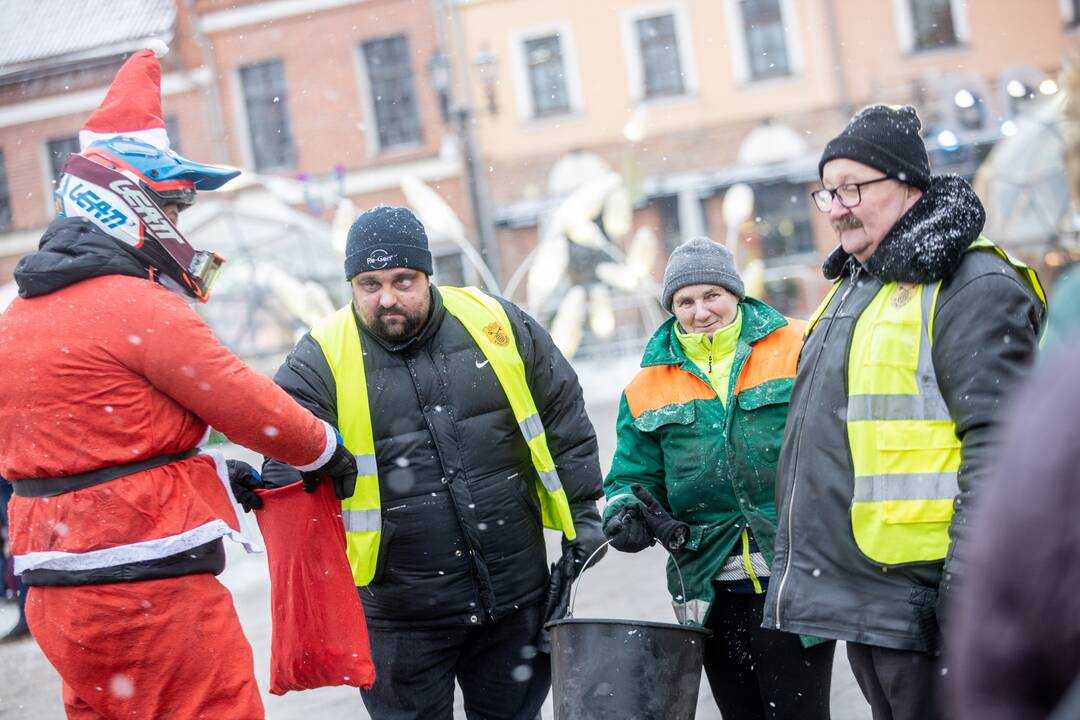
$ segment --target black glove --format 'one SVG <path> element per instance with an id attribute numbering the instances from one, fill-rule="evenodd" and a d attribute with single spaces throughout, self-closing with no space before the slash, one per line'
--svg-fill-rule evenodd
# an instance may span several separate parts
<path id="1" fill-rule="evenodd" d="M 644 506 L 644 520 L 650 535 L 660 541 L 664 547 L 670 550 L 676 550 L 682 547 L 689 540 L 690 528 L 688 524 L 674 519 L 670 514 L 651 493 L 638 484 L 631 484 L 631 490 Z"/>
<path id="2" fill-rule="evenodd" d="M 635 553 L 655 544 L 655 540 L 649 532 L 645 520 L 642 506 L 637 503 L 630 503 L 617 511 L 607 524 L 605 532 L 614 547 L 622 552 Z"/>
<path id="3" fill-rule="evenodd" d="M 601 527 L 601 521 L 599 512 L 594 501 L 582 501 L 570 506 L 576 533 L 575 539 L 571 541 L 564 537 L 562 541 L 563 554 L 564 560 L 569 555 L 574 579 L 584 570 L 584 564 L 595 552 L 599 551 L 592 561 L 593 566 L 606 554 L 607 547 L 603 547 L 607 539 Z"/>
<path id="4" fill-rule="evenodd" d="M 338 444 L 330 458 L 326 463 L 314 470 L 301 473 L 304 491 L 309 493 L 314 492 L 324 477 L 329 476 L 332 480 L 336 497 L 341 500 L 351 497 L 355 490 L 357 475 L 357 467 L 354 455 L 346 448 L 338 434 L 337 440 Z"/>
<path id="5" fill-rule="evenodd" d="M 248 463 L 238 460 L 228 459 L 226 462 L 230 484 L 235 497 L 246 512 L 263 508 L 263 499 L 254 491 L 265 487 L 259 472 Z"/>
<path id="6" fill-rule="evenodd" d="M 549 653 L 551 648 L 549 631 L 544 627 L 550 621 L 561 619 L 566 615 L 569 605 L 572 586 L 575 573 L 572 549 L 567 548 L 558 562 L 551 566 L 551 573 L 543 610 L 542 621 L 537 640 L 537 648 L 540 652 Z"/>

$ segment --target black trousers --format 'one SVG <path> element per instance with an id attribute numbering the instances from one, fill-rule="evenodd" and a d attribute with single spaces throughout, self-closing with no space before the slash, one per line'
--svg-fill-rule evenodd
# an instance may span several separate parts
<path id="1" fill-rule="evenodd" d="M 830 641 L 808 648 L 802 646 L 798 635 L 762 628 L 764 595 L 726 592 L 718 586 L 716 598 L 706 625 L 714 634 L 706 643 L 704 668 L 715 700 L 725 720 L 829 720 L 830 689 L 835 641 Z"/>
<path id="2" fill-rule="evenodd" d="M 535 720 L 551 686 L 550 657 L 534 648 L 543 609 L 535 603 L 493 623 L 433 630 L 412 630 L 408 620 L 393 628 L 369 628 L 369 638 L 377 679 L 371 690 L 361 692 L 366 707 L 373 720 L 453 720 L 455 678 L 462 689 L 466 714 L 468 720 Z"/>
<path id="3" fill-rule="evenodd" d="M 899 650 L 849 642 L 847 642 L 847 654 L 854 675 L 871 709 L 874 720 L 938 720 L 942 719 L 940 684 L 942 680 L 939 661 L 925 652 Z"/>

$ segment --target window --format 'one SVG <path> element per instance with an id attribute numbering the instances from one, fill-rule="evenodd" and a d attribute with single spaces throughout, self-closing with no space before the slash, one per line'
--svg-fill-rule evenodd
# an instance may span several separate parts
<path id="1" fill-rule="evenodd" d="M 1066 27 L 1071 29 L 1080 27 L 1080 0 L 1061 0 L 1062 4 L 1062 10 L 1065 17 Z"/>
<path id="2" fill-rule="evenodd" d="M 789 60 L 786 34 L 780 0 L 739 0 L 739 5 L 749 66 L 749 79 L 758 80 L 791 75 Z"/>
<path id="3" fill-rule="evenodd" d="M 957 45 L 960 41 L 955 27 L 951 0 L 909 0 L 913 35 L 913 51 L 929 50 Z"/>
<path id="4" fill-rule="evenodd" d="M 49 177 L 51 185 L 55 187 L 58 182 L 67 159 L 70 154 L 77 154 L 80 150 L 78 136 L 54 138 L 47 141 L 46 148 L 51 173 Z"/>
<path id="5" fill-rule="evenodd" d="M 6 172 L 6 166 L 3 151 L 0 149 L 0 229 L 6 229 L 10 227 L 12 222 L 12 215 L 9 190 Z"/>
<path id="6" fill-rule="evenodd" d="M 417 97 L 408 40 L 404 35 L 363 42 L 362 49 L 368 77 L 371 102 L 374 112 L 378 135 L 379 149 L 422 143 L 423 135 L 418 112 Z"/>
<path id="7" fill-rule="evenodd" d="M 252 157 L 256 171 L 291 168 L 295 162 L 295 150 L 288 117 L 286 90 L 282 63 L 279 59 L 245 66 L 239 69 L 247 120 Z"/>
<path id="8" fill-rule="evenodd" d="M 443 254 L 434 254 L 433 258 L 434 270 L 433 277 L 438 285 L 453 286 L 459 287 L 467 285 L 466 270 L 463 255 L 459 252 L 451 252 Z"/>
<path id="9" fill-rule="evenodd" d="M 791 262 L 791 257 L 815 252 L 815 247 L 804 186 L 786 181 L 759 183 L 754 186 L 757 231 L 760 238 L 765 265 L 782 265 Z"/>
<path id="10" fill-rule="evenodd" d="M 799 280 L 789 277 L 767 280 L 765 284 L 765 301 L 774 308 L 788 317 L 801 315 L 801 289 Z"/>
<path id="11" fill-rule="evenodd" d="M 524 49 L 528 80 L 532 101 L 533 117 L 543 117 L 568 113 L 570 108 L 560 36 L 558 34 L 525 40 Z"/>
<path id="12" fill-rule="evenodd" d="M 644 97 L 648 98 L 682 94 L 685 90 L 676 33 L 674 16 L 670 14 L 639 19 L 635 22 L 643 70 Z"/>
<path id="13" fill-rule="evenodd" d="M 654 200 L 660 215 L 660 235 L 665 247 L 669 253 L 681 243 L 681 227 L 679 213 L 678 195 L 657 196 Z"/>

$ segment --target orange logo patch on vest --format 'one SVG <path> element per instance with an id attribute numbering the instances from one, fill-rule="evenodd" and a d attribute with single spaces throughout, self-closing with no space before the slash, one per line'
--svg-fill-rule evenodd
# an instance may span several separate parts
<path id="1" fill-rule="evenodd" d="M 498 346 L 503 347 L 507 346 L 510 341 L 510 337 L 501 325 L 497 322 L 493 322 L 483 328 L 485 333 L 491 342 Z"/>

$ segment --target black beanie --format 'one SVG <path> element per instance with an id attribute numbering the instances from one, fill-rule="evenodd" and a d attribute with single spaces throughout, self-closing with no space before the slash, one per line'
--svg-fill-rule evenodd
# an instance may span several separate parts
<path id="1" fill-rule="evenodd" d="M 920 136 L 921 122 L 913 106 L 901 106 L 872 105 L 858 112 L 839 135 L 827 144 L 819 163 L 819 178 L 822 177 L 825 164 L 832 159 L 844 158 L 856 161 L 879 170 L 892 178 L 926 191 L 931 181 L 929 161 L 924 142 Z"/>
<path id="2" fill-rule="evenodd" d="M 433 271 L 432 257 L 428 247 L 428 238 L 422 224 L 411 211 L 405 208 L 378 206 L 362 213 L 354 222 L 348 232 L 344 267 L 347 281 L 360 273 L 389 268 L 412 268 L 431 275 Z"/>

